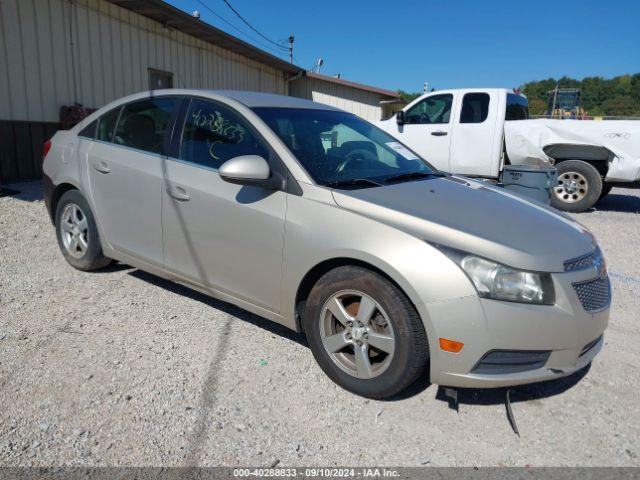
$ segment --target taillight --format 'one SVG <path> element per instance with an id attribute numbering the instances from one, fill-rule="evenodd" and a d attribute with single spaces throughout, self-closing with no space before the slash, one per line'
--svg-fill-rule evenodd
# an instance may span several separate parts
<path id="1" fill-rule="evenodd" d="M 42 158 L 43 162 L 46 157 L 51 148 L 52 144 L 51 140 L 47 140 L 44 144 Z"/>

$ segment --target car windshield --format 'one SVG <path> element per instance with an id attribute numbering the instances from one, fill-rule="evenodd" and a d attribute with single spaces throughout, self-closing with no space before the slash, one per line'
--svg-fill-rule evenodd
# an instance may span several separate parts
<path id="1" fill-rule="evenodd" d="M 430 165 L 390 135 L 352 114 L 346 112 L 327 110 L 295 108 L 270 108 L 260 107 L 253 110 L 269 126 L 288 147 L 315 182 L 321 185 L 337 188 L 366 188 L 394 182 L 415 180 L 433 175 L 435 171 Z"/>

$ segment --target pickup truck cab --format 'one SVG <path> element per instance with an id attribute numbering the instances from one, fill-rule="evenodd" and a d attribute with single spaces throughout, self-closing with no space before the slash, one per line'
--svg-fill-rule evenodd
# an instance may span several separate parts
<path id="1" fill-rule="evenodd" d="M 440 170 L 470 176 L 490 178 L 498 178 L 504 164 L 504 128 L 505 120 L 523 120 L 528 118 L 528 103 L 525 97 L 506 90 L 507 89 L 465 89 L 434 91 L 419 97 L 409 104 L 394 117 L 381 122 L 377 125 L 404 142 Z"/>
<path id="2" fill-rule="evenodd" d="M 552 164 L 558 169 L 558 186 L 554 189 L 551 202 L 554 207 L 567 211 L 580 212 L 589 209 L 600 199 L 607 195 L 613 186 L 637 188 L 640 184 L 640 121 L 618 121 L 529 119 L 528 102 L 525 96 L 504 88 L 435 90 L 414 100 L 393 117 L 376 124 L 417 152 L 440 170 L 456 174 L 499 180 L 505 164 L 520 165 Z"/>

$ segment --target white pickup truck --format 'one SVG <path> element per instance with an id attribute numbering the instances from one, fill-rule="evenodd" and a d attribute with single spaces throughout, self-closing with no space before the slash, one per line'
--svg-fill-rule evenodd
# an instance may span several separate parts
<path id="1" fill-rule="evenodd" d="M 640 187 L 640 121 L 610 121 L 529 119 L 527 98 L 507 89 L 457 89 L 430 92 L 416 99 L 390 119 L 381 121 L 377 125 L 397 138 L 423 156 L 438 169 L 466 176 L 499 179 L 505 164 L 520 165 L 553 164 L 558 170 L 558 183 L 551 200 L 554 207 L 567 211 L 580 212 L 592 207 L 598 200 L 608 194 L 613 186 Z"/>

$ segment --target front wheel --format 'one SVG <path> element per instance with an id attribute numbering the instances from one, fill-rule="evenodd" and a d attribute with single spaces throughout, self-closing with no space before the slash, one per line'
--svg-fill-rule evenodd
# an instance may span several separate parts
<path id="1" fill-rule="evenodd" d="M 352 392 L 369 398 L 383 398 L 395 395 L 410 385 L 424 372 L 429 358 L 427 337 L 421 319 L 413 306 L 397 286 L 379 274 L 358 266 L 343 266 L 328 272 L 314 286 L 307 301 L 303 318 L 305 332 L 313 354 L 322 369 L 335 383 Z"/>
<path id="2" fill-rule="evenodd" d="M 554 188 L 551 200 L 552 206 L 561 210 L 571 212 L 582 212 L 592 207 L 599 199 L 601 195 L 603 184 L 601 175 L 595 167 L 588 163 L 580 160 L 567 160 L 556 164 L 558 179 L 558 186 Z"/>

